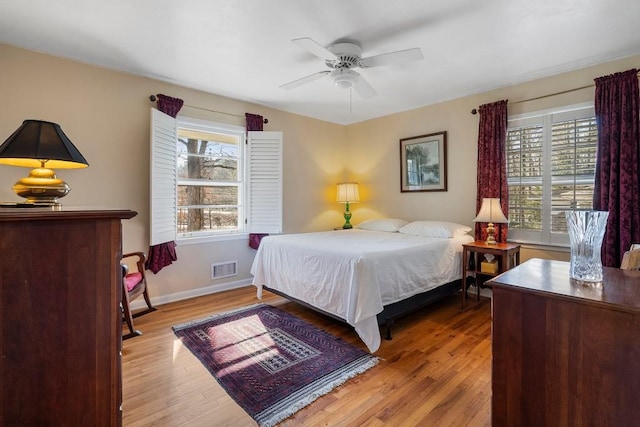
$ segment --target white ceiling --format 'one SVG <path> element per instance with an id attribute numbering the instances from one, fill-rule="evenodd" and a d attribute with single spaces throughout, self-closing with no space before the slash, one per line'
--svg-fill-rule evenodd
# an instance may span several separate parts
<path id="1" fill-rule="evenodd" d="M 0 5 L 0 42 L 153 78 L 233 98 L 340 124 L 348 124 L 551 75 L 640 53 L 640 0 L 228 0 L 1 0 Z M 361 45 L 364 57 L 415 47 L 421 48 L 424 61 L 358 70 L 379 94 L 365 100 L 322 79 L 291 90 L 278 88 L 282 84 L 327 69 L 323 62 L 290 40 L 308 36 L 326 47 L 340 40 L 356 41 Z"/>

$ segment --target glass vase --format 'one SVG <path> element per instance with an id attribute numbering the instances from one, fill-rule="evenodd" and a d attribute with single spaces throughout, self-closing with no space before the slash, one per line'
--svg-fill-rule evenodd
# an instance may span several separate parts
<path id="1" fill-rule="evenodd" d="M 565 211 L 570 240 L 571 251 L 570 266 L 570 277 L 576 280 L 586 282 L 601 282 L 603 278 L 601 255 L 601 249 L 609 212 L 605 211 Z"/>

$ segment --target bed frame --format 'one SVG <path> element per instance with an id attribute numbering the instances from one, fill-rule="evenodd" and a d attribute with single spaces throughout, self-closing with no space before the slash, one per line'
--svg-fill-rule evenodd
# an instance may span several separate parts
<path id="1" fill-rule="evenodd" d="M 461 288 L 461 280 L 459 279 L 437 287 L 425 292 L 414 295 L 406 299 L 385 306 L 382 312 L 377 315 L 378 325 L 386 325 L 386 335 L 385 339 L 392 340 L 391 328 L 397 319 L 410 313 L 427 306 L 444 298 L 460 290 Z"/>
<path id="2" fill-rule="evenodd" d="M 459 279 L 437 287 L 425 292 L 417 294 L 401 301 L 384 306 L 383 311 L 377 315 L 378 325 L 385 325 L 386 329 L 386 340 L 392 340 L 391 328 L 397 319 L 410 313 L 442 299 L 460 290 L 461 288 L 461 280 Z M 264 289 L 275 294 L 345 323 L 344 319 L 313 306 L 308 303 L 273 289 L 267 286 L 263 286 Z"/>

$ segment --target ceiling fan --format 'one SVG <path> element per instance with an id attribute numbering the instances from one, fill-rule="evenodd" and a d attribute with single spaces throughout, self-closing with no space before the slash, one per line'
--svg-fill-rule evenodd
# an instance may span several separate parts
<path id="1" fill-rule="evenodd" d="M 420 48 L 413 48 L 362 58 L 362 51 L 360 46 L 351 42 L 342 42 L 336 43 L 326 48 L 310 38 L 299 38 L 292 41 L 324 61 L 326 66 L 332 69 L 318 72 L 279 86 L 284 89 L 292 89 L 327 76 L 333 84 L 341 88 L 352 88 L 364 99 L 377 95 L 375 89 L 353 68 L 368 68 L 396 64 L 424 59 Z"/>

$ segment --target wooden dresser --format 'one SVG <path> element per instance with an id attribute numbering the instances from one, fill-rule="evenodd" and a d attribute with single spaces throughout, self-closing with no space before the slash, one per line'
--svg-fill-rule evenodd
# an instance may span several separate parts
<path id="1" fill-rule="evenodd" d="M 121 220 L 135 216 L 136 212 L 127 210 L 89 209 L 64 207 L 56 210 L 43 208 L 0 209 L 0 426 L 118 426 L 122 424 L 121 405 L 121 334 L 122 324 L 120 306 L 121 284 Z"/>
<path id="2" fill-rule="evenodd" d="M 640 425 L 640 295 L 640 272 L 604 267 L 604 282 L 599 286 L 586 286 L 577 284 L 569 279 L 569 262 L 532 259 L 493 279 L 492 372 L 492 423 L 494 427 L 507 426 L 623 426 Z"/>

